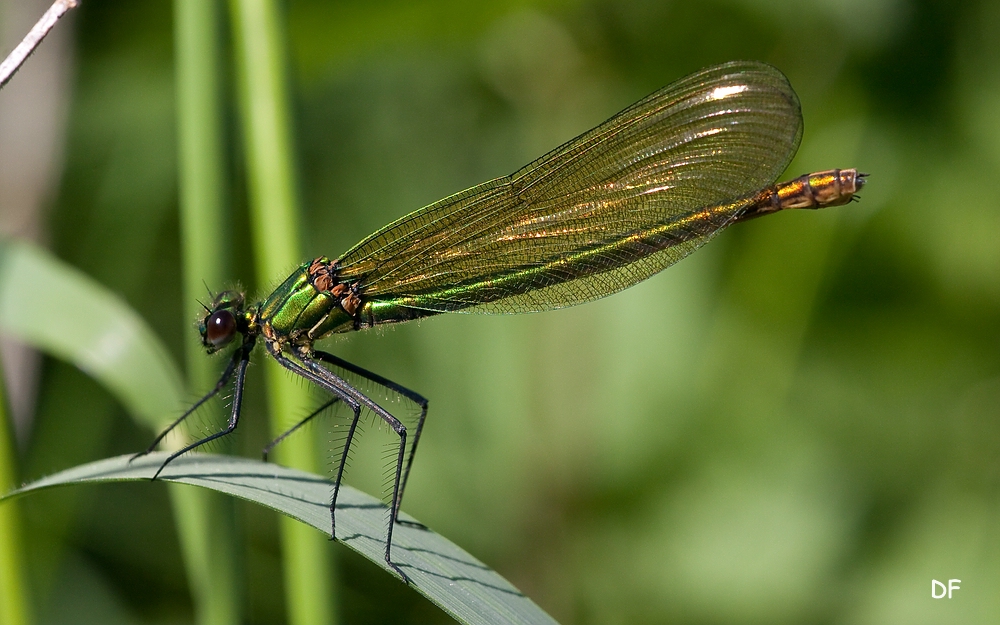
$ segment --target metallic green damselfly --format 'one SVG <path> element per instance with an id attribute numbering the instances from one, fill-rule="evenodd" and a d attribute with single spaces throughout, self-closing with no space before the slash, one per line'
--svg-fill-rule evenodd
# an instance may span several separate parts
<path id="1" fill-rule="evenodd" d="M 379 230 L 336 259 L 320 257 L 303 264 L 262 301 L 248 305 L 242 293 L 227 290 L 214 297 L 199 325 L 205 351 L 212 353 L 241 338 L 216 386 L 154 441 L 147 453 L 173 428 L 235 378 L 231 415 L 227 427 L 172 454 L 163 466 L 181 454 L 232 432 L 238 424 L 246 369 L 255 344 L 261 338 L 268 353 L 284 367 L 330 393 L 333 399 L 273 442 L 265 451 L 336 400 L 354 412 L 335 475 L 330 508 L 332 529 L 343 469 L 363 408 L 385 421 L 399 437 L 385 548 L 385 562 L 407 580 L 391 558 L 392 534 L 427 411 L 427 400 L 415 392 L 314 347 L 314 341 L 327 336 L 449 312 L 518 313 L 557 309 L 597 299 L 634 285 L 685 257 L 730 224 L 789 208 L 821 208 L 849 203 L 866 180 L 854 169 L 828 170 L 774 185 L 797 151 L 802 131 L 800 103 L 784 74 L 760 62 L 732 62 L 698 71 L 658 91 L 509 176 L 489 181 L 420 209 Z M 332 365 L 413 401 L 421 409 L 407 455 L 407 428 L 390 412 L 330 368 Z"/>

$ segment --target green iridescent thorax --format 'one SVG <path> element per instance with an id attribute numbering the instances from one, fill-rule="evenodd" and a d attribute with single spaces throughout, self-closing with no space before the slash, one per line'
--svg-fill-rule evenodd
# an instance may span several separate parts
<path id="1" fill-rule="evenodd" d="M 313 261 L 298 268 L 259 305 L 257 317 L 262 333 L 267 340 L 293 343 L 310 342 L 332 332 L 351 330 L 354 325 L 353 317 L 343 309 L 337 297 L 329 291 L 322 291 L 315 285 L 315 276 L 310 272 L 317 262 Z"/>

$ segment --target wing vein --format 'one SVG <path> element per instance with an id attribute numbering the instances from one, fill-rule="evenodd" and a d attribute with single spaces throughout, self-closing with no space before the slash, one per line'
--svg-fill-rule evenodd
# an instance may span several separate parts
<path id="1" fill-rule="evenodd" d="M 339 258 L 343 279 L 360 281 L 363 297 L 389 311 L 394 305 L 433 311 L 512 313 L 563 307 L 605 296 L 642 280 L 686 256 L 737 217 L 756 193 L 774 183 L 794 155 L 801 135 L 801 116 L 797 97 L 782 72 L 764 63 L 743 61 L 703 69 L 652 94 L 603 123 L 513 173 L 454 195 L 406 216 L 368 237 Z"/>

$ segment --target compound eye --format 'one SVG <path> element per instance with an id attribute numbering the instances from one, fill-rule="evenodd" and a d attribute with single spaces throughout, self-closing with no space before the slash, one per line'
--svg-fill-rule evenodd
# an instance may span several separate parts
<path id="1" fill-rule="evenodd" d="M 232 340 L 236 333 L 236 320 L 232 312 L 225 310 L 213 312 L 206 321 L 206 342 L 215 347 L 219 347 L 227 343 Z"/>

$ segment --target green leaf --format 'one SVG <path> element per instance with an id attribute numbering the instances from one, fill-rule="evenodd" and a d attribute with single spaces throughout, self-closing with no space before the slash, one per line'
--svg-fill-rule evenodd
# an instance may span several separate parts
<path id="1" fill-rule="evenodd" d="M 102 383 L 121 401 L 132 416 L 153 429 L 159 429 L 167 417 L 183 403 L 181 378 L 165 347 L 141 318 L 117 296 L 85 274 L 63 263 L 44 250 L 23 242 L 0 240 L 0 330 L 16 338 L 72 363 Z"/>
<path id="2" fill-rule="evenodd" d="M 556 623 L 553 619 L 502 577 L 448 540 L 428 529 L 412 525 L 416 521 L 404 514 L 402 523 L 394 526 L 392 558 L 411 579 L 411 586 L 460 622 L 472 624 L 501 623 Z M 330 526 L 329 503 L 332 485 L 325 477 L 276 465 L 238 457 L 191 453 L 176 459 L 161 474 L 159 479 L 204 487 L 261 504 L 308 524 L 328 534 Z M 384 558 L 387 509 L 380 501 L 353 488 L 342 486 L 337 511 L 337 540 L 388 571 Z M 129 456 L 119 456 L 75 467 L 24 486 L 4 496 L 2 500 L 58 485 L 98 482 L 133 481 L 149 479 L 167 456 L 166 452 L 157 452 L 129 463 Z"/>

